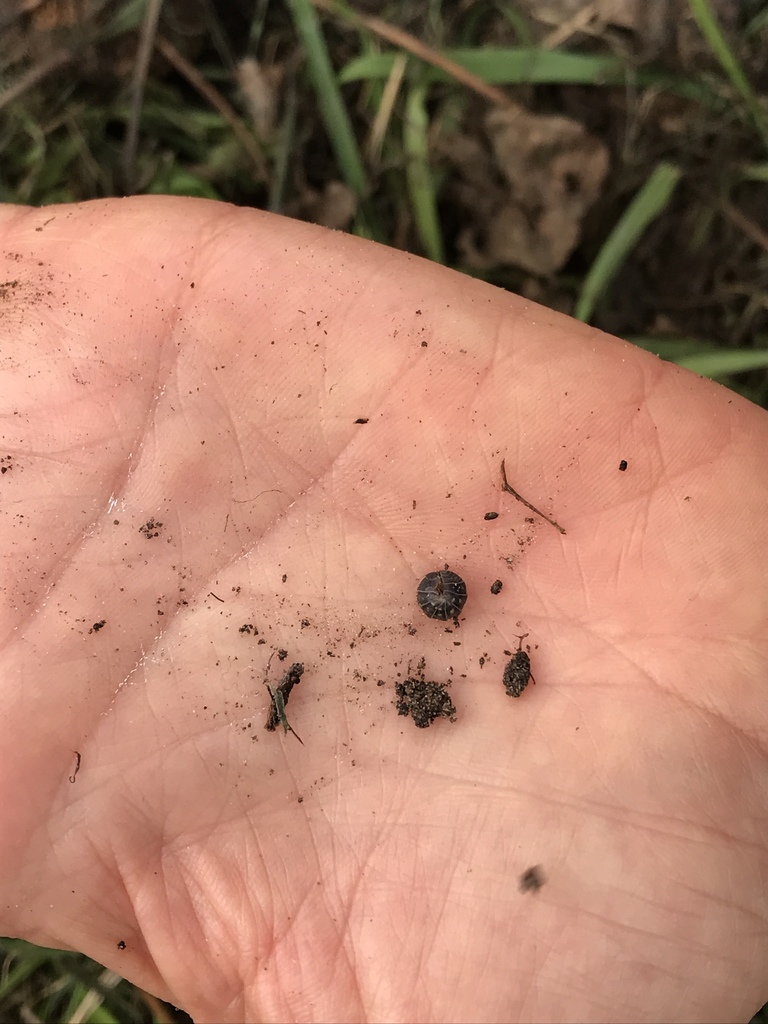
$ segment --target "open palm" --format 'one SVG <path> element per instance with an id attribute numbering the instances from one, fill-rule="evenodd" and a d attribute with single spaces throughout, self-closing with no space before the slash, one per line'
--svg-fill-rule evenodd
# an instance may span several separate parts
<path id="1" fill-rule="evenodd" d="M 747 1018 L 766 996 L 768 787 L 766 414 L 726 390 L 549 311 L 414 258 L 305 225 L 212 203 L 154 198 L 2 213 L 1 520 L 4 569 L 0 603 L 0 931 L 84 951 L 200 1020 L 718 1020 Z M 447 685 L 457 716 L 420 730 L 395 708 L 395 685 L 421 669 L 426 679 Z M 465 579 L 469 596 L 458 624 L 427 618 L 415 603 L 418 580 L 447 564 Z M 305 666 L 286 711 L 299 737 L 264 730 L 272 687 L 295 661 Z M 501 674 L 525 633 L 535 681 L 518 700 L 505 694 Z M 512 487 L 564 527 L 564 535 L 501 489 L 502 458 Z M 535 865 L 542 887 L 520 884 Z"/>

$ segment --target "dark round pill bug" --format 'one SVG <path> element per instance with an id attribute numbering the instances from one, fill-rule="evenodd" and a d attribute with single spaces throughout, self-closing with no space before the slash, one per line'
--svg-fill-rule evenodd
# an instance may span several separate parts
<path id="1" fill-rule="evenodd" d="M 462 578 L 448 569 L 428 573 L 422 580 L 417 587 L 417 601 L 419 606 L 428 617 L 443 620 L 455 619 L 463 609 L 467 598 L 466 584 Z"/>

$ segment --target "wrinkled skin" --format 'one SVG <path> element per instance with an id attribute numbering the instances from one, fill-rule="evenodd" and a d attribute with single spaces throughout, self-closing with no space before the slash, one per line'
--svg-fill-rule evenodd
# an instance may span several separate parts
<path id="1" fill-rule="evenodd" d="M 690 1021 L 747 1019 L 768 996 L 766 875 L 768 830 L 767 415 L 725 389 L 531 303 L 398 252 L 265 214 L 190 200 L 150 198 L 38 210 L 2 209 L 0 526 L 4 569 L 0 594 L 0 932 L 85 952 L 203 1021 Z M 424 657 L 426 678 L 447 682 L 459 716 L 420 730 L 394 710 L 394 684 Z M 449 563 L 468 583 L 460 627 L 426 618 L 415 604 L 418 579 Z M 294 660 L 306 666 L 286 711 L 302 741 L 264 728 L 272 685 Z M 502 688 L 503 665 L 526 631 L 535 683 L 514 700 Z M 499 488 L 502 457 L 512 485 L 566 528 L 564 536 Z M 519 877 L 539 864 L 544 887 L 521 893 Z"/>

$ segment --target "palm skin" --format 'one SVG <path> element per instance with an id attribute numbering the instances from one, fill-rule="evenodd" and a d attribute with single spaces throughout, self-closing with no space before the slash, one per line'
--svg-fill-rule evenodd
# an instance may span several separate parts
<path id="1" fill-rule="evenodd" d="M 726 390 L 549 311 L 412 257 L 298 223 L 206 202 L 152 198 L 40 210 L 2 209 L 3 302 L 0 395 L 3 427 L 0 721 L 0 930 L 45 944 L 80 949 L 203 1021 L 744 1020 L 766 999 L 768 783 L 766 414 Z M 420 730 L 394 710 L 394 686 L 424 657 L 427 678 L 449 681 L 459 718 Z M 458 628 L 426 618 L 415 604 L 418 579 L 447 563 L 465 578 L 470 595 Z M 300 738 L 264 730 L 271 685 L 294 660 L 306 668 L 286 710 Z M 502 668 L 526 631 L 536 680 L 517 701 L 504 694 Z M 513 487 L 564 526 L 564 536 L 500 489 L 502 457 Z M 520 875 L 539 864 L 546 882 L 538 892 L 520 892 Z"/>

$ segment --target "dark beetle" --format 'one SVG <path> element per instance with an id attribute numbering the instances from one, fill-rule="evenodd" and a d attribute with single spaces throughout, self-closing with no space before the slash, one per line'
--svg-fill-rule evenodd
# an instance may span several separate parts
<path id="1" fill-rule="evenodd" d="M 506 666 L 503 675 L 503 683 L 508 696 L 519 697 L 527 686 L 529 679 L 536 683 L 530 671 L 530 659 L 528 653 L 522 649 L 522 641 L 528 634 L 518 637 L 520 646 Z"/>
<path id="2" fill-rule="evenodd" d="M 465 582 L 461 577 L 447 569 L 428 573 L 420 582 L 417 589 L 417 601 L 419 606 L 426 615 L 432 618 L 443 620 L 456 619 L 463 608 L 467 599 L 467 591 Z"/>

